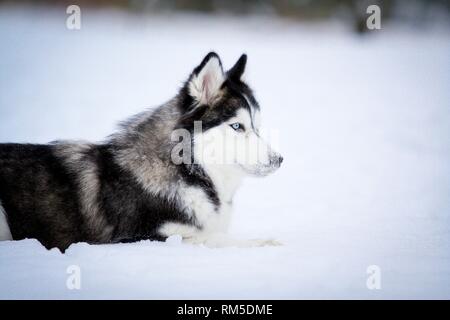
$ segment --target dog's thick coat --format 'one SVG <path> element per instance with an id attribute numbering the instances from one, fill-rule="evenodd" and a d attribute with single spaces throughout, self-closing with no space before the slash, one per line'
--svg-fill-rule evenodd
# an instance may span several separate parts
<path id="1" fill-rule="evenodd" d="M 259 113 L 259 107 L 249 87 L 241 79 L 246 63 L 246 55 L 242 56 L 233 68 L 224 74 L 219 56 L 211 52 L 192 73 L 177 95 L 169 102 L 155 109 L 141 113 L 122 124 L 122 130 L 100 144 L 81 142 L 60 141 L 45 145 L 0 143 L 0 240 L 10 238 L 17 239 L 36 238 L 48 248 L 57 247 L 64 251 L 70 244 L 78 242 L 99 243 L 112 243 L 145 239 L 163 240 L 169 236 L 179 233 L 187 242 L 202 243 L 212 246 L 274 244 L 265 240 L 237 241 L 228 239 L 224 234 L 228 224 L 233 196 L 244 173 L 264 175 L 281 164 L 281 157 L 267 149 L 265 161 L 249 166 L 236 163 L 220 166 L 200 162 L 175 164 L 172 160 L 172 152 L 177 143 L 171 137 L 174 130 L 183 129 L 193 134 L 191 142 L 194 151 L 191 156 L 195 161 L 198 136 L 194 135 L 194 121 L 201 121 L 204 134 L 219 129 L 230 130 L 229 121 L 242 121 L 242 113 L 248 123 L 246 135 L 258 136 L 255 114 Z"/>

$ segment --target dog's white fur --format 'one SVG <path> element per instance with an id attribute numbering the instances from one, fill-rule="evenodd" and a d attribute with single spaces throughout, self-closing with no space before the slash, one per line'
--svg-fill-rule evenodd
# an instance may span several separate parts
<path id="1" fill-rule="evenodd" d="M 9 226 L 7 222 L 6 213 L 0 201 L 0 241 L 11 240 L 12 240 L 12 236 L 10 231 Z"/>

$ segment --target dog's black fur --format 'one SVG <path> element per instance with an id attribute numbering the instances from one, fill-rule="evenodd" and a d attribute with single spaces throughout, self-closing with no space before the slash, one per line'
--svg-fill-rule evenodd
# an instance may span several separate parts
<path id="1" fill-rule="evenodd" d="M 56 155 L 52 145 L 12 144 L 0 144 L 0 186 L 1 202 L 8 215 L 8 222 L 14 239 L 37 238 L 48 248 L 57 247 L 63 250 L 73 243 L 83 241 L 91 243 L 99 243 L 103 242 L 89 226 L 80 211 L 78 190 L 82 187 L 78 185 L 77 179 Z M 106 144 L 93 148 L 85 155 L 97 164 L 100 185 L 98 199 L 104 216 L 108 224 L 115 226 L 110 242 L 133 241 L 140 239 L 164 240 L 156 231 L 162 222 L 171 221 L 191 223 L 174 204 L 163 198 L 158 199 L 143 190 L 130 173 L 123 170 L 113 159 L 114 146 Z"/>

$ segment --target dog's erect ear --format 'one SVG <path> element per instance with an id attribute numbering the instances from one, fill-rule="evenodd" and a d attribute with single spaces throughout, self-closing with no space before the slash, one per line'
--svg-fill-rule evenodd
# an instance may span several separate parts
<path id="1" fill-rule="evenodd" d="M 197 103 L 209 105 L 218 97 L 221 86 L 225 80 L 225 76 L 223 71 L 221 62 L 219 56 L 214 52 L 210 52 L 203 60 L 200 65 L 195 68 L 188 81 L 188 91 Z"/>
<path id="2" fill-rule="evenodd" d="M 235 81 L 240 81 L 245 71 L 245 69 L 247 61 L 247 55 L 243 53 L 236 63 L 227 73 L 228 78 Z"/>

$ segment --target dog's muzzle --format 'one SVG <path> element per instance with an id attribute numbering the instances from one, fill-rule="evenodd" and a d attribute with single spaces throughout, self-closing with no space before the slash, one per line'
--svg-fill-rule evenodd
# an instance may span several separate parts
<path id="1" fill-rule="evenodd" d="M 281 155 L 277 154 L 273 154 L 272 156 L 271 154 L 269 161 L 270 161 L 270 165 L 276 168 L 278 168 L 280 167 L 282 162 L 283 162 L 283 157 Z"/>

